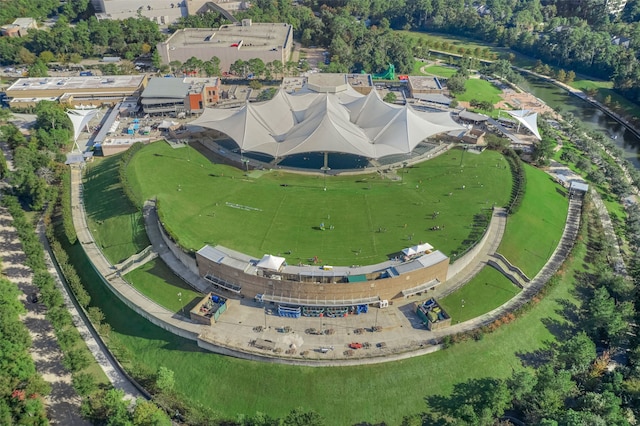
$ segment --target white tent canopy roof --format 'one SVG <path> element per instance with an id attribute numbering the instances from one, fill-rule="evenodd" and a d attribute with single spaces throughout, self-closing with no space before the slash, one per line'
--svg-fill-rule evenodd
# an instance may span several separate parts
<path id="1" fill-rule="evenodd" d="M 98 112 L 98 109 L 83 109 L 79 110 L 73 109 L 75 110 L 67 110 L 66 113 L 70 119 L 72 123 L 74 131 L 74 141 L 77 141 L 80 135 L 82 130 Z"/>
<path id="2" fill-rule="evenodd" d="M 538 113 L 530 110 L 516 110 L 512 111 L 507 111 L 508 114 L 514 118 L 521 124 L 534 134 L 538 140 L 541 140 L 541 136 L 538 129 L 537 122 L 537 117 Z"/>
<path id="3" fill-rule="evenodd" d="M 427 243 L 424 243 L 417 245 L 403 249 L 402 253 L 408 256 L 410 256 L 428 251 L 433 249 L 433 246 Z"/>
<path id="4" fill-rule="evenodd" d="M 434 113 L 419 112 L 408 106 L 398 106 L 385 103 L 375 90 L 365 97 L 352 89 L 338 93 L 308 93 L 300 95 L 290 95 L 281 90 L 269 101 L 258 103 L 247 103 L 239 109 L 216 109 L 206 108 L 202 115 L 189 124 L 219 131 L 226 134 L 236 142 L 242 151 L 251 151 L 266 154 L 278 158 L 290 155 L 311 152 L 335 152 L 357 155 L 369 158 L 378 158 L 393 154 L 409 153 L 423 140 L 432 135 L 464 128 L 452 120 L 448 112 Z"/>
<path id="5" fill-rule="evenodd" d="M 285 258 L 271 255 L 265 254 L 261 260 L 255 265 L 260 268 L 278 271 L 281 268 L 285 261 Z"/>

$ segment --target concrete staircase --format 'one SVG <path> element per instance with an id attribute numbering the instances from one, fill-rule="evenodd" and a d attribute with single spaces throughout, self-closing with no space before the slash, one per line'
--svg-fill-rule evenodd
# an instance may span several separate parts
<path id="1" fill-rule="evenodd" d="M 531 280 L 524 272 L 517 267 L 511 264 L 501 253 L 494 252 L 487 261 L 487 264 L 495 268 L 510 280 L 515 285 L 522 289 L 528 284 Z"/>

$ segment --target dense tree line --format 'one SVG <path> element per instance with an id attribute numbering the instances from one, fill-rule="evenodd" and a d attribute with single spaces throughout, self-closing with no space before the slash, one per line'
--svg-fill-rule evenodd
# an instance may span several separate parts
<path id="1" fill-rule="evenodd" d="M 17 424 L 38 426 L 48 424 L 42 398 L 49 393 L 50 387 L 36 372 L 35 365 L 29 353 L 31 339 L 27 330 L 20 320 L 20 315 L 25 314 L 25 308 L 18 299 L 20 293 L 15 284 L 0 276 L 0 377 L 0 423 L 7 425 Z"/>

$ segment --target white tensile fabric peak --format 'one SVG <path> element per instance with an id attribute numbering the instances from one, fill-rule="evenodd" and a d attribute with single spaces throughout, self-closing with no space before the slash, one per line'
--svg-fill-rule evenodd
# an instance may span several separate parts
<path id="1" fill-rule="evenodd" d="M 72 123 L 74 131 L 74 143 L 78 139 L 84 126 L 89 123 L 92 118 L 98 113 L 99 109 L 87 109 L 77 110 L 67 110 L 66 113 L 70 119 Z"/>
<path id="2" fill-rule="evenodd" d="M 512 111 L 506 111 L 511 117 L 515 118 L 518 122 L 524 126 L 534 134 L 538 140 L 541 140 L 541 136 L 538 129 L 537 122 L 537 117 L 538 113 L 530 110 L 516 110 Z"/>
<path id="3" fill-rule="evenodd" d="M 202 115 L 189 124 L 219 131 L 226 134 L 236 142 L 242 151 L 263 153 L 278 158 L 296 154 L 312 152 L 333 152 L 357 155 L 369 158 L 380 158 L 388 155 L 409 153 L 422 141 L 431 135 L 464 128 L 452 120 L 448 112 L 430 113 L 416 111 L 408 105 L 402 106 L 389 104 L 383 101 L 374 89 L 367 96 L 359 95 L 342 96 L 332 93 L 308 93 L 301 95 L 291 95 L 281 90 L 271 100 L 258 103 L 248 103 L 237 109 L 216 109 L 206 108 Z"/>

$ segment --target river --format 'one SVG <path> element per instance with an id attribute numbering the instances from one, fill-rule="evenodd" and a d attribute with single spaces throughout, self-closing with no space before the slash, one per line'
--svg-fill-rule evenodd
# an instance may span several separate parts
<path id="1" fill-rule="evenodd" d="M 570 112 L 577 118 L 584 122 L 586 126 L 592 129 L 600 130 L 611 137 L 616 144 L 624 151 L 624 157 L 640 170 L 640 139 L 622 125 L 599 109 L 587 102 L 550 83 L 538 78 L 527 75 L 523 75 L 526 81 L 520 85 L 525 90 L 530 92 L 553 108 L 558 110 L 562 114 Z"/>

